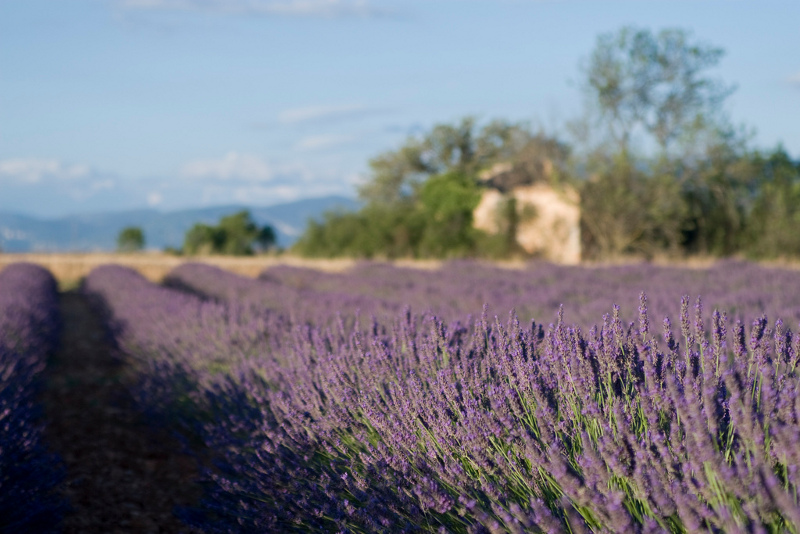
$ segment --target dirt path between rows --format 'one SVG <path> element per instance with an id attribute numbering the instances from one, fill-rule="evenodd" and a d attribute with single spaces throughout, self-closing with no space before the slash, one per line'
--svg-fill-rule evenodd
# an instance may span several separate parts
<path id="1" fill-rule="evenodd" d="M 82 295 L 73 291 L 61 294 L 61 307 L 64 325 L 60 349 L 48 364 L 43 395 L 46 420 L 46 436 L 51 446 L 64 460 L 67 472 L 63 490 L 73 509 L 64 518 L 64 533 L 163 533 L 194 532 L 177 521 L 172 512 L 176 505 L 192 505 L 200 497 L 200 490 L 195 481 L 197 474 L 194 459 L 180 453 L 179 443 L 167 433 L 150 428 L 134 408 L 124 383 L 125 365 L 114 360 L 100 321 Z"/>

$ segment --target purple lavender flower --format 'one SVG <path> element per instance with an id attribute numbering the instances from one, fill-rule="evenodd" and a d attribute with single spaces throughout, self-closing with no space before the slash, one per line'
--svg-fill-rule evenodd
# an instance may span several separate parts
<path id="1" fill-rule="evenodd" d="M 56 282 L 48 271 L 34 264 L 16 263 L 0 271 L 0 532 L 56 532 L 65 506 L 64 499 L 54 491 L 63 476 L 63 468 L 58 458 L 48 452 L 43 442 L 40 408 L 35 399 L 40 385 L 40 376 L 48 356 L 56 347 L 60 325 Z"/>
<path id="2" fill-rule="evenodd" d="M 198 508 L 180 512 L 189 523 L 217 532 L 430 530 L 456 532 L 586 531 L 779 531 L 797 518 L 799 379 L 782 354 L 789 354 L 789 338 L 780 325 L 771 336 L 764 320 L 755 322 L 748 347 L 744 326 L 733 327 L 732 354 L 728 349 L 727 316 L 740 321 L 767 312 L 797 321 L 796 292 L 784 291 L 800 274 L 724 266 L 700 273 L 648 266 L 587 269 L 541 266 L 514 273 L 468 262 L 455 262 L 433 273 L 363 263 L 350 273 L 328 274 L 284 267 L 269 270 L 256 281 L 204 266 L 182 266 L 170 275 L 168 288 L 157 286 L 122 268 L 101 268 L 89 275 L 85 290 L 101 300 L 121 350 L 141 374 L 138 397 L 143 409 L 173 425 L 215 461 L 206 474 L 206 495 Z M 679 311 L 685 358 L 679 356 L 669 319 L 664 320 L 664 339 L 649 336 L 649 314 L 670 315 L 679 295 L 688 290 L 713 306 L 711 329 L 706 332 L 699 298 L 691 327 L 688 296 L 681 299 Z M 556 319 L 546 332 L 529 318 L 544 315 Z M 647 285 L 647 294 L 629 291 L 632 278 Z M 518 310 L 503 321 L 488 310 Z M 633 327 L 638 295 L 639 329 Z M 607 307 L 619 297 L 622 306 Z"/>

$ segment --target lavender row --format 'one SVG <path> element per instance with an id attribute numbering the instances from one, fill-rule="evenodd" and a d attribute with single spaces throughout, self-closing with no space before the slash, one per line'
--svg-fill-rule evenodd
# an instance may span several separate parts
<path id="1" fill-rule="evenodd" d="M 226 452 L 199 525 L 222 532 L 255 532 L 263 529 L 357 531 L 436 529 L 447 532 L 599 531 L 610 532 L 703 531 L 794 531 L 800 518 L 797 502 L 798 432 L 797 358 L 800 342 L 778 323 L 772 332 L 761 319 L 751 328 L 749 344 L 739 324 L 728 337 L 723 318 L 715 316 L 716 327 L 708 342 L 699 320 L 675 333 L 668 326 L 660 340 L 650 333 L 646 311 L 639 330 L 626 330 L 615 316 L 599 331 L 585 336 L 561 323 L 542 336 L 538 329 L 522 329 L 513 316 L 505 326 L 482 319 L 472 330 L 449 330 L 432 318 L 397 324 L 393 330 L 371 338 L 333 336 L 314 330 L 292 350 L 298 362 L 295 376 L 279 391 L 264 384 L 257 365 L 249 375 L 225 382 L 207 394 L 216 416 L 203 426 L 208 444 Z M 681 324 L 689 324 L 687 301 Z"/>
<path id="2" fill-rule="evenodd" d="M 345 283 L 339 291 L 335 285 L 318 289 L 303 283 L 291 284 L 264 275 L 257 280 L 237 275 L 219 268 L 199 263 L 186 263 L 172 270 L 164 281 L 165 285 L 192 293 L 207 299 L 229 302 L 256 309 L 267 309 L 280 314 L 294 322 L 322 324 L 338 317 L 350 323 L 356 314 L 366 317 L 376 316 L 384 319 L 396 316 L 406 308 L 407 304 L 397 299 L 383 299 L 378 295 L 363 291 L 353 291 Z"/>
<path id="3" fill-rule="evenodd" d="M 534 319 L 550 321 L 560 306 L 564 305 L 567 321 L 588 328 L 597 323 L 612 303 L 620 304 L 624 321 L 634 321 L 640 291 L 648 292 L 652 316 L 662 318 L 674 311 L 676 295 L 703 295 L 708 304 L 728 313 L 730 318 L 743 320 L 765 313 L 795 324 L 800 320 L 800 271 L 765 267 L 745 262 L 721 261 L 706 269 L 663 267 L 646 264 L 604 267 L 573 267 L 539 263 L 528 264 L 524 269 L 504 269 L 488 264 L 466 261 L 444 263 L 441 269 L 430 271 L 396 267 L 387 264 L 364 262 L 345 273 L 324 273 L 308 269 L 285 266 L 271 267 L 259 277 L 273 286 L 280 285 L 323 294 L 343 294 L 370 297 L 423 312 L 431 310 L 441 316 L 458 315 L 479 309 L 486 303 L 502 313 L 513 308 L 524 321 Z"/>
<path id="4" fill-rule="evenodd" d="M 194 379 L 204 384 L 210 383 L 221 372 L 234 372 L 246 361 L 257 358 L 263 361 L 277 357 L 282 334 L 287 328 L 287 320 L 280 314 L 235 303 L 221 303 L 175 289 L 152 284 L 134 270 L 125 267 L 110 265 L 94 269 L 85 280 L 82 289 L 94 302 L 103 315 L 116 343 L 124 354 L 139 370 L 143 378 L 152 377 L 151 390 L 158 378 L 190 369 Z M 176 390 L 171 386 L 165 386 L 164 395 Z"/>
<path id="5" fill-rule="evenodd" d="M 587 329 L 597 324 L 612 303 L 618 303 L 623 311 L 622 320 L 627 323 L 634 321 L 640 291 L 648 292 L 652 316 L 662 319 L 674 311 L 676 295 L 703 295 L 708 304 L 727 313 L 732 320 L 744 320 L 766 313 L 772 317 L 781 317 L 790 324 L 800 323 L 800 271 L 761 267 L 755 264 L 730 261 L 719 262 L 709 269 L 693 269 L 639 265 L 591 268 L 532 264 L 523 269 L 510 270 L 475 262 L 459 261 L 445 264 L 441 269 L 429 271 L 365 262 L 344 273 L 327 273 L 303 268 L 280 266 L 266 269 L 256 281 L 204 264 L 185 264 L 170 272 L 167 283 L 209 298 L 269 309 L 306 321 L 325 322 L 333 316 L 331 309 L 349 317 L 357 312 L 366 317 L 375 316 L 382 319 L 394 317 L 407 308 L 419 313 L 431 312 L 448 321 L 463 320 L 486 304 L 501 313 L 514 309 L 522 321 L 536 320 L 549 322 L 563 304 L 567 321 Z"/>
<path id="6" fill-rule="evenodd" d="M 62 467 L 59 460 L 47 451 L 42 441 L 41 411 L 36 401 L 40 376 L 45 367 L 47 357 L 56 347 L 60 323 L 56 283 L 48 271 L 35 265 L 22 263 L 9 265 L 0 274 L 0 532 L 56 532 L 65 504 L 53 491 L 63 476 Z"/>
<path id="7" fill-rule="evenodd" d="M 800 519 L 797 497 L 800 427 L 798 365 L 800 338 L 781 322 L 759 317 L 748 328 L 717 313 L 705 318 L 699 299 L 692 310 L 688 298 L 681 299 L 678 326 L 652 327 L 644 295 L 638 305 L 638 326 L 624 324 L 618 308 L 597 320 L 602 326 L 585 332 L 560 318 L 545 331 L 535 324 L 523 327 L 512 313 L 507 321 L 490 320 L 485 312 L 476 322 L 445 324 L 434 316 L 399 315 L 392 323 L 352 324 L 279 319 L 268 313 L 256 323 L 257 309 L 234 313 L 223 303 L 213 303 L 147 284 L 139 277 L 135 283 L 139 296 L 127 301 L 124 291 L 136 277 L 126 270 L 104 270 L 90 274 L 88 288 L 100 286 L 115 321 L 125 315 L 129 333 L 119 333 L 120 345 L 132 355 L 173 369 L 166 376 L 186 394 L 169 406 L 159 391 L 169 388 L 151 386 L 151 408 L 167 412 L 178 407 L 183 429 L 191 429 L 216 456 L 204 502 L 198 509 L 183 511 L 185 519 L 209 532 L 309 531 L 576 532 L 797 531 Z M 199 332 L 215 332 L 219 354 L 191 355 L 192 343 L 170 340 L 168 331 Z M 247 358 L 237 355 L 238 318 L 244 318 L 270 342 L 250 344 Z M 237 362 L 209 376 L 206 357 Z M 277 309 L 310 309 L 307 303 L 276 303 Z M 170 329 L 159 328 L 167 308 L 176 320 Z M 219 310 L 198 321 L 198 310 L 205 306 Z M 335 310 L 310 310 L 310 318 Z M 243 283 L 244 296 L 254 287 Z"/>

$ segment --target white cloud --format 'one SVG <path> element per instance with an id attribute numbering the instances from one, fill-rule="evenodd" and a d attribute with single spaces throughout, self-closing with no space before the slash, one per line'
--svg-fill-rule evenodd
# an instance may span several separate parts
<path id="1" fill-rule="evenodd" d="M 54 158 L 32 158 L 0 159 L 0 211 L 10 211 L 48 217 L 78 212 L 139 208 L 147 206 L 167 209 L 240 203 L 246 205 L 268 205 L 305 198 L 335 194 L 353 195 L 353 186 L 349 171 L 339 168 L 335 162 L 319 163 L 304 153 L 302 158 L 271 159 L 251 153 L 232 151 L 187 162 L 179 168 L 178 178 L 123 176 L 88 165 L 67 163 Z M 332 137 L 306 138 L 304 144 L 309 150 L 345 140 Z"/>
<path id="2" fill-rule="evenodd" d="M 38 183 L 47 178 L 53 178 L 59 180 L 71 180 L 88 177 L 93 173 L 89 165 L 77 164 L 66 164 L 58 160 L 44 159 L 9 159 L 0 161 L 0 178 L 9 178 L 16 181 L 27 183 Z"/>
<path id="3" fill-rule="evenodd" d="M 148 193 L 147 198 L 147 202 L 148 206 L 153 207 L 160 205 L 163 201 L 163 195 L 159 192 L 156 191 Z"/>
<path id="4" fill-rule="evenodd" d="M 109 190 L 116 188 L 116 182 L 112 179 L 104 179 L 95 181 L 90 184 L 89 187 L 92 191 L 96 191 Z"/>
<path id="5" fill-rule="evenodd" d="M 181 175 L 190 178 L 210 178 L 224 180 L 242 180 L 259 182 L 270 181 L 274 175 L 272 168 L 263 160 L 257 156 L 230 151 L 220 159 L 199 160 L 186 163 L 181 170 Z"/>
<path id="6" fill-rule="evenodd" d="M 276 185 L 275 186 L 255 185 L 247 187 L 237 187 L 228 192 L 231 200 L 242 203 L 257 204 L 268 204 L 292 201 L 305 198 L 336 194 L 345 194 L 349 192 L 348 188 L 343 188 L 341 183 L 326 183 L 322 182 L 306 183 L 299 182 L 295 183 Z"/>
<path id="7" fill-rule="evenodd" d="M 116 197 L 125 197 L 118 192 L 126 187 L 116 174 L 96 169 L 90 165 L 66 163 L 57 159 L 35 158 L 17 158 L 13 159 L 0 160 L 0 190 L 8 195 L 0 195 L 0 210 L 12 210 L 20 212 L 49 216 L 56 212 L 62 213 L 74 210 L 79 206 L 94 205 L 96 209 L 107 209 L 114 204 Z"/>
<path id="8" fill-rule="evenodd" d="M 272 182 L 244 182 L 240 181 L 222 182 L 217 180 L 202 182 L 194 185 L 192 195 L 196 195 L 201 205 L 220 205 L 232 203 L 251 205 L 268 205 L 301 199 L 335 194 L 348 195 L 352 194 L 352 185 L 343 180 L 341 174 L 334 172 L 316 174 L 294 165 L 277 172 Z"/>
<path id="9" fill-rule="evenodd" d="M 288 109 L 279 113 L 278 118 L 279 122 L 286 124 L 294 124 L 314 121 L 326 119 L 342 118 L 357 113 L 366 112 L 368 108 L 362 105 L 330 105 L 328 106 L 313 106 Z"/>
<path id="10" fill-rule="evenodd" d="M 317 17 L 334 17 L 351 16 L 366 17 L 386 15 L 388 11 L 372 6 L 369 0 L 119 0 L 118 5 L 124 9 L 137 10 L 199 11 L 223 14 L 246 15 L 275 15 Z"/>
<path id="11" fill-rule="evenodd" d="M 794 86 L 800 88 L 800 72 L 798 72 L 788 78 L 789 83 Z"/>
<path id="12" fill-rule="evenodd" d="M 297 150 L 310 151 L 324 149 L 348 143 L 354 139 L 350 136 L 332 135 L 314 135 L 303 138 L 296 145 Z"/>

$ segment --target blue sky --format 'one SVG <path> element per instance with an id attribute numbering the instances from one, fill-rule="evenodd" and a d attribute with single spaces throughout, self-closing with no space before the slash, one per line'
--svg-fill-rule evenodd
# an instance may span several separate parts
<path id="1" fill-rule="evenodd" d="M 588 57 L 598 35 L 630 25 L 656 30 L 674 26 L 691 30 L 699 40 L 725 48 L 727 54 L 713 74 L 738 88 L 726 105 L 733 120 L 756 130 L 754 144 L 769 149 L 781 142 L 794 157 L 800 157 L 800 2 L 725 0 L 583 0 L 0 0 L 0 210 L 50 217 L 73 213 L 152 207 L 164 210 L 231 203 L 265 205 L 330 194 L 353 195 L 372 155 L 397 146 L 408 135 L 469 114 L 484 119 L 528 120 L 556 133 L 581 111 L 580 62 Z"/>

